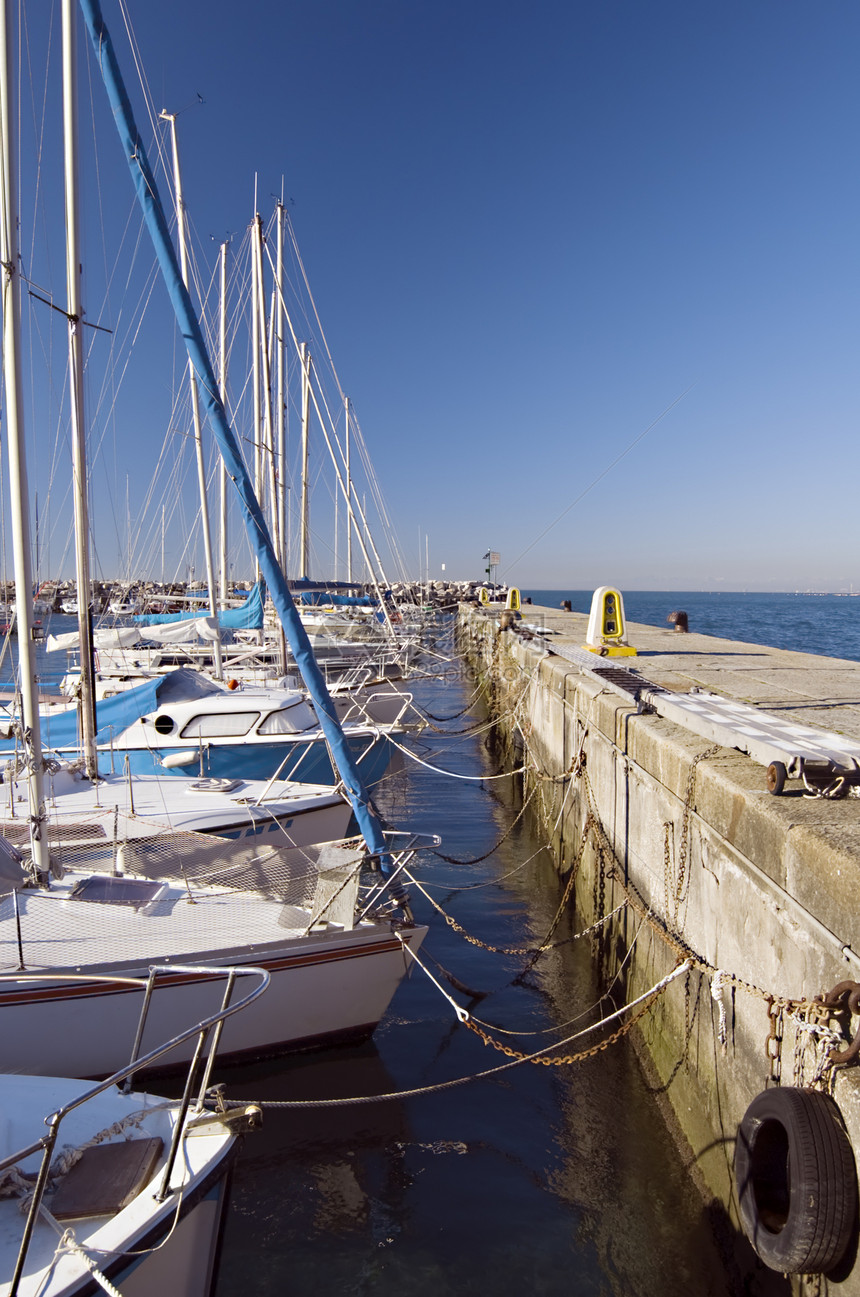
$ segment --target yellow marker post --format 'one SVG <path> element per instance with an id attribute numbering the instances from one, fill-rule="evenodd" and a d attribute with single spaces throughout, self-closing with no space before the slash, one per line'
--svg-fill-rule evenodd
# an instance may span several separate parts
<path id="1" fill-rule="evenodd" d="M 511 587 L 507 596 L 506 608 L 513 611 L 520 611 L 520 593 L 519 589 L 515 587 Z"/>
<path id="2" fill-rule="evenodd" d="M 479 602 L 486 607 L 490 603 L 489 592 L 486 587 L 481 587 L 479 594 Z"/>
<path id="3" fill-rule="evenodd" d="M 626 642 L 626 627 L 622 595 L 617 589 L 610 587 L 600 587 L 594 592 L 590 613 L 585 649 L 601 656 L 636 656 L 637 650 Z"/>

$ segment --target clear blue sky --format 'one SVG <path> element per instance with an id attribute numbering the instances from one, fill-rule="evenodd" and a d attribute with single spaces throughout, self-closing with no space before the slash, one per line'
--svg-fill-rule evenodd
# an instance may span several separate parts
<path id="1" fill-rule="evenodd" d="M 331 0 L 234 3 L 151 0 L 132 6 L 136 37 L 155 105 L 180 114 L 186 197 L 207 271 L 225 234 L 240 239 L 253 214 L 254 181 L 266 218 L 281 184 L 340 378 L 357 411 L 411 573 L 416 576 L 428 534 L 431 577 L 478 577 L 487 547 L 502 552 L 501 576 L 522 587 L 679 589 L 860 588 L 857 529 L 860 320 L 858 170 L 860 8 L 846 0 L 729 0 L 704 5 L 681 0 L 536 0 L 528 6 L 495 0 Z M 135 345 L 93 481 L 100 570 L 111 576 L 123 563 L 127 489 L 136 526 L 183 365 L 163 339 L 168 313 L 157 285 L 145 327 Z M 85 200 L 86 215 L 116 226 L 131 218 L 130 184 L 97 84 L 81 118 L 99 117 L 99 193 Z M 133 77 L 115 0 L 102 2 L 129 77 Z M 29 22 L 32 48 L 47 40 L 49 4 L 36 4 Z M 100 315 L 98 285 L 90 269 L 89 318 L 111 316 L 119 289 Z M 50 546 L 55 567 L 62 549 L 59 501 Z"/>

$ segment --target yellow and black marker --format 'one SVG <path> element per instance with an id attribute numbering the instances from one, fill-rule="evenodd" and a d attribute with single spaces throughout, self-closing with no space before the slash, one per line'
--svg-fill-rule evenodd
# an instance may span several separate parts
<path id="1" fill-rule="evenodd" d="M 617 589 L 610 587 L 600 587 L 594 593 L 591 606 L 585 649 L 601 656 L 636 656 L 637 650 L 626 642 L 626 627 L 622 595 Z"/>

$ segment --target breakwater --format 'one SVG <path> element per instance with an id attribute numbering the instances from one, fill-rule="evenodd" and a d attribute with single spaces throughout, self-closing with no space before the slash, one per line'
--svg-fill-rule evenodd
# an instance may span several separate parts
<path id="1" fill-rule="evenodd" d="M 834 1048 L 844 1048 L 856 1026 L 844 1000 L 835 1015 L 815 1001 L 840 983 L 860 979 L 860 918 L 854 901 L 860 863 L 860 802 L 814 797 L 792 779 L 779 797 L 768 793 L 764 768 L 748 756 L 645 709 L 561 654 L 565 645 L 578 648 L 585 643 L 587 616 L 531 606 L 522 621 L 465 605 L 459 611 L 464 650 L 488 686 L 499 735 L 524 778 L 552 844 L 557 869 L 572 882 L 580 925 L 600 923 L 594 942 L 604 976 L 627 1003 L 655 987 L 681 965 L 685 971 L 653 997 L 638 1024 L 643 1049 L 690 1149 L 690 1166 L 708 1200 L 737 1225 L 738 1193 L 733 1164 L 738 1130 L 754 1098 L 768 1089 L 831 1091 L 854 1150 L 860 1149 L 860 1087 L 855 1066 L 829 1067 Z M 708 689 L 779 715 L 860 738 L 860 664 L 636 625 L 627 632 L 641 656 L 618 662 L 668 690 Z M 860 1294 L 855 1229 L 837 1265 L 827 1265 L 829 1292 Z M 793 1277 L 795 1291 L 822 1282 Z M 773 1228 L 784 1240 L 795 1226 Z"/>

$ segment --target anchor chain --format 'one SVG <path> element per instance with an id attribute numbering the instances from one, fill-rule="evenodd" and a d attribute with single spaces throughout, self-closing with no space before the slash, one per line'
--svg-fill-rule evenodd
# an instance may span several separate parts
<path id="1" fill-rule="evenodd" d="M 770 1073 L 766 1084 L 781 1085 L 782 1045 L 784 1034 L 784 1018 L 785 1002 L 774 997 L 768 997 L 768 1007 L 769 1029 L 765 1044 L 765 1055 L 770 1063 Z"/>
<path id="2" fill-rule="evenodd" d="M 815 1002 L 826 1008 L 847 1011 L 849 1016 L 860 1014 L 860 983 L 849 980 L 839 982 L 830 992 L 815 998 Z M 859 1027 L 849 1047 L 841 1050 L 832 1047 L 829 1056 L 831 1066 L 845 1066 L 855 1061 L 860 1055 L 860 1029 Z"/>

